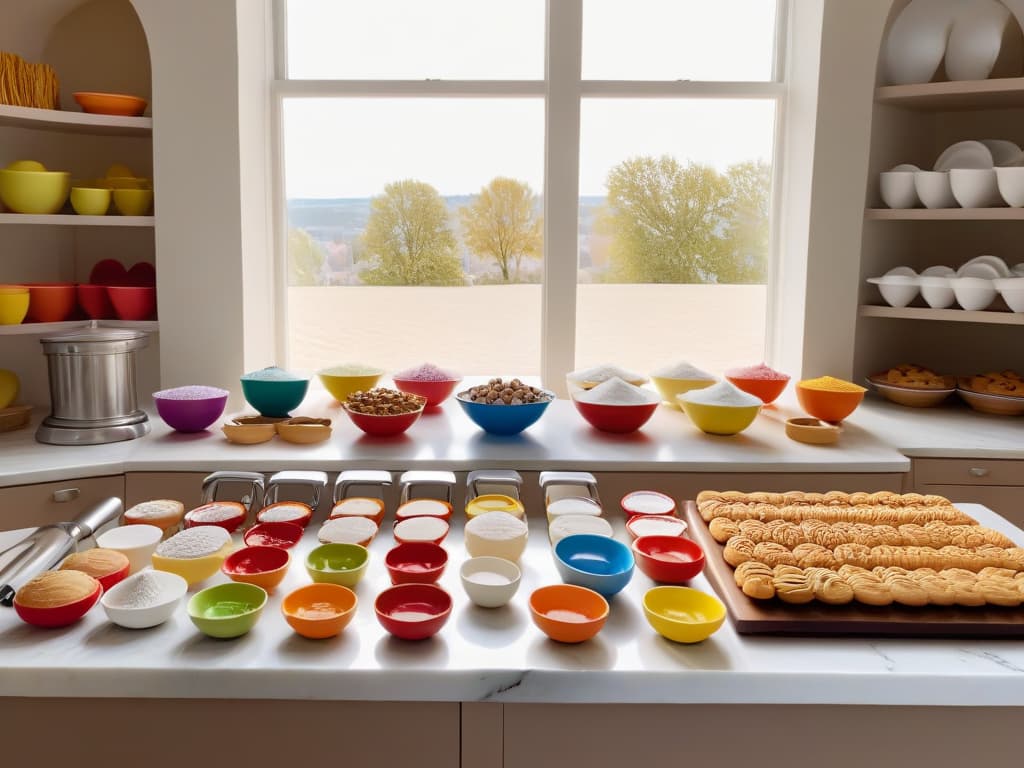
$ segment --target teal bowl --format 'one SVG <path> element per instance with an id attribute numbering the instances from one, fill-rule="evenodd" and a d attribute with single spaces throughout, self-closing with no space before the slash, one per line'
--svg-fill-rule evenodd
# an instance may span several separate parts
<path id="1" fill-rule="evenodd" d="M 243 394 L 247 402 L 264 417 L 288 417 L 291 411 L 298 407 L 306 396 L 309 384 L 309 379 L 278 380 L 258 379 L 248 379 L 243 376 L 240 380 Z"/>
<path id="2" fill-rule="evenodd" d="M 195 594 L 190 600 L 187 607 L 188 614 L 195 626 L 202 632 L 211 637 L 225 639 L 240 637 L 250 631 L 256 624 L 267 601 L 267 592 L 260 587 L 248 583 L 232 582 L 209 587 Z"/>

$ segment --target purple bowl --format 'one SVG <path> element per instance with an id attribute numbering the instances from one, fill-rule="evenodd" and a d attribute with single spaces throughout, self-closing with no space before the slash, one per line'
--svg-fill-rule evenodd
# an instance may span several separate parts
<path id="1" fill-rule="evenodd" d="M 181 432 L 198 432 L 206 429 L 219 419 L 225 408 L 229 394 L 227 390 L 206 386 L 184 386 L 154 393 L 153 397 L 159 416 L 172 428 Z"/>

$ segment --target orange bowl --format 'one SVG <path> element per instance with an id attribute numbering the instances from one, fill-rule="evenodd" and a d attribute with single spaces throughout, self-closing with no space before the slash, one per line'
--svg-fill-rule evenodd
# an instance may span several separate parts
<path id="1" fill-rule="evenodd" d="M 124 116 L 142 116 L 147 106 L 147 101 L 138 97 L 124 94 L 93 92 L 74 92 L 73 96 L 76 102 L 82 107 L 83 111 L 89 113 Z"/>
<path id="2" fill-rule="evenodd" d="M 355 614 L 358 599 L 355 593 L 347 587 L 330 583 L 314 583 L 299 588 L 288 594 L 282 602 L 281 610 L 287 622 L 298 635 L 311 639 L 324 639 L 338 635 L 351 621 Z"/>
<path id="3" fill-rule="evenodd" d="M 531 594 L 529 603 L 532 618 L 536 626 L 553 640 L 566 643 L 579 643 L 594 637 L 604 625 L 608 617 L 609 607 L 606 599 L 593 590 L 569 584 L 557 584 L 539 588 Z"/>
<path id="4" fill-rule="evenodd" d="M 727 371 L 724 376 L 728 381 L 738 388 L 761 399 L 766 404 L 770 403 L 777 399 L 785 389 L 791 377 L 770 379 L 758 378 L 745 378 L 731 375 Z"/>
<path id="5" fill-rule="evenodd" d="M 76 308 L 77 289 L 73 283 L 41 283 L 39 284 L 29 284 L 30 300 L 26 320 L 30 322 L 60 322 L 66 320 Z"/>
<path id="6" fill-rule="evenodd" d="M 798 383 L 796 389 L 797 396 L 800 406 L 811 416 L 827 422 L 841 422 L 851 414 L 856 409 L 863 399 L 865 390 L 852 392 L 809 389 Z"/>

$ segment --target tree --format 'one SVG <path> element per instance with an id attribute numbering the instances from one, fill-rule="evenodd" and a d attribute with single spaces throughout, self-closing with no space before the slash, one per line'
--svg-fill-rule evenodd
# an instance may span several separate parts
<path id="1" fill-rule="evenodd" d="M 725 173 L 731 187 L 728 202 L 728 222 L 724 233 L 726 257 L 719 275 L 719 282 L 736 283 L 766 283 L 770 227 L 769 219 L 771 170 L 769 165 L 759 160 L 730 166 Z"/>
<path id="2" fill-rule="evenodd" d="M 306 230 L 299 228 L 290 228 L 288 234 L 288 245 L 287 249 L 288 261 L 289 285 L 298 286 L 308 286 L 320 284 L 326 257 L 324 249 Z"/>
<path id="3" fill-rule="evenodd" d="M 470 203 L 459 209 L 466 246 L 474 253 L 482 257 L 494 259 L 500 270 L 504 282 L 509 282 L 514 267 L 514 279 L 519 283 L 522 258 L 540 258 L 542 253 L 542 222 L 536 213 L 536 196 L 527 183 L 504 177 L 494 178 Z"/>
<path id="4" fill-rule="evenodd" d="M 727 211 L 728 181 L 712 168 L 691 163 L 684 166 L 671 156 L 630 158 L 609 172 L 607 204 L 598 221 L 599 230 L 612 236 L 610 251 L 613 278 L 621 282 L 658 283 L 701 283 L 714 281 L 723 253 L 723 243 L 720 232 Z"/>
<path id="5" fill-rule="evenodd" d="M 361 273 L 363 282 L 369 285 L 463 285 L 464 277 L 461 263 L 456 254 L 456 239 L 449 225 L 447 207 L 437 190 L 424 182 L 405 180 L 387 184 L 382 195 L 371 199 L 371 211 L 362 240 L 366 255 L 376 261 L 375 266 Z"/>

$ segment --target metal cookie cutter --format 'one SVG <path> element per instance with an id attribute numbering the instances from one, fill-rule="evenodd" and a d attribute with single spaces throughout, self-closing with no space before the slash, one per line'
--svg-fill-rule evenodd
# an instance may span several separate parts
<path id="1" fill-rule="evenodd" d="M 434 498 L 444 500 L 450 505 L 456 480 L 454 473 L 449 471 L 405 471 L 399 478 L 400 492 L 399 506 L 414 498 Z M 422 488 L 429 488 L 431 493 L 416 491 Z"/>
<path id="2" fill-rule="evenodd" d="M 246 508 L 246 524 L 250 523 L 254 511 L 261 509 L 264 502 L 264 474 L 256 472 L 232 471 L 217 471 L 204 478 L 201 491 L 201 497 L 203 505 L 218 500 L 218 493 L 224 486 L 243 485 L 247 487 L 246 492 L 238 499 Z"/>
<path id="3" fill-rule="evenodd" d="M 554 471 L 542 471 L 539 476 L 539 483 L 544 494 L 546 508 L 553 501 L 568 497 L 582 497 L 591 499 L 599 505 L 601 504 L 598 492 L 596 478 L 588 472 Z"/>
<path id="4" fill-rule="evenodd" d="M 521 501 L 520 489 L 522 484 L 522 477 L 516 470 L 486 469 L 484 470 L 474 470 L 468 473 L 466 482 L 467 486 L 467 501 L 485 494 L 501 494 Z"/>
<path id="5" fill-rule="evenodd" d="M 339 473 L 334 484 L 332 501 L 336 504 L 343 499 L 353 496 L 384 498 L 384 488 L 392 485 L 392 477 L 390 472 L 382 470 L 346 470 Z"/>
<path id="6" fill-rule="evenodd" d="M 266 490 L 265 505 L 276 503 L 280 500 L 282 486 L 298 486 L 304 489 L 307 497 L 287 500 L 305 502 L 314 512 L 318 509 L 322 493 L 327 484 L 327 473 L 320 471 L 303 471 L 288 470 L 275 473 L 270 477 Z"/>

